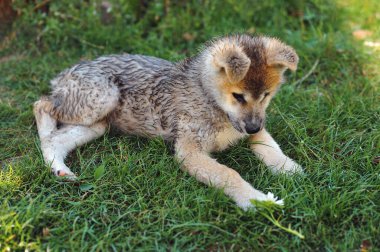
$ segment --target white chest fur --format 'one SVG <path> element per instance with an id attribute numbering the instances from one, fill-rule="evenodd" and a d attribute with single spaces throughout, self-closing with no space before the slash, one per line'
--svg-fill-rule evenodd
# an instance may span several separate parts
<path id="1" fill-rule="evenodd" d="M 215 139 L 215 151 L 220 151 L 225 149 L 231 145 L 235 143 L 242 138 L 246 136 L 247 135 L 239 132 L 231 126 L 226 128 L 222 131 L 218 132 Z"/>

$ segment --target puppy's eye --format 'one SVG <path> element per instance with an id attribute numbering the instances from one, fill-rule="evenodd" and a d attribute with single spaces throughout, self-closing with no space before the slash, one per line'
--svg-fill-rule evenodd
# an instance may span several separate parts
<path id="1" fill-rule="evenodd" d="M 242 104 L 245 104 L 246 102 L 246 101 L 243 94 L 233 93 L 232 94 L 237 101 Z"/>
<path id="2" fill-rule="evenodd" d="M 261 100 L 259 101 L 262 102 L 266 99 L 266 97 L 270 95 L 270 92 L 265 92 L 263 95 Z"/>

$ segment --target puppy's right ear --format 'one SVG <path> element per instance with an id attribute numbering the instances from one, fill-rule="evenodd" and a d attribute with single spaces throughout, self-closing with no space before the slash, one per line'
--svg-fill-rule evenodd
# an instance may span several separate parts
<path id="1" fill-rule="evenodd" d="M 213 62 L 215 66 L 221 73 L 226 75 L 229 81 L 233 84 L 238 82 L 242 80 L 245 76 L 250 66 L 251 61 L 242 50 L 241 48 L 235 45 L 231 45 L 227 47 L 223 46 L 215 49 L 213 53 Z"/>
<path id="2" fill-rule="evenodd" d="M 267 55 L 267 62 L 269 66 L 279 66 L 282 71 L 284 71 L 288 68 L 292 71 L 296 71 L 299 59 L 299 58 L 295 50 L 291 47 L 283 43 L 279 40 L 274 38 L 263 38 L 265 42 L 266 51 Z"/>

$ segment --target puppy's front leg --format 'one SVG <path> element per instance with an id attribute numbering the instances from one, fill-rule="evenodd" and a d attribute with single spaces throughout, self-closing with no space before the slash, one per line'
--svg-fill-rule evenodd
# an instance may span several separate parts
<path id="1" fill-rule="evenodd" d="M 257 156 L 262 159 L 265 164 L 272 169 L 273 172 L 280 173 L 293 173 L 302 172 L 302 167 L 295 162 L 284 154 L 283 153 L 279 146 L 267 131 L 264 129 L 259 132 L 251 136 L 250 140 L 252 141 L 251 148 L 255 154 Z"/>
<path id="2" fill-rule="evenodd" d="M 253 199 L 263 201 L 271 201 L 281 205 L 283 204 L 283 200 L 278 200 L 272 193 L 268 193 L 267 195 L 260 191 L 255 189 L 247 182 L 234 170 L 217 162 L 216 160 L 211 158 L 208 154 L 200 150 L 199 146 L 188 138 L 186 139 L 179 139 L 176 144 L 176 153 L 177 157 L 182 163 L 182 168 L 199 181 L 211 186 L 223 189 L 225 193 L 229 196 L 236 202 L 238 206 L 246 210 L 252 206 L 250 199 Z"/>

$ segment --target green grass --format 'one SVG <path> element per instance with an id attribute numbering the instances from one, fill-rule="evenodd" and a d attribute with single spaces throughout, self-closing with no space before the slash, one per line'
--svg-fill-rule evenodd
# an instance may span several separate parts
<path id="1" fill-rule="evenodd" d="M 17 0 L 13 5 L 21 14 L 0 44 L 0 251 L 17 250 L 116 250 L 175 250 L 318 251 L 356 251 L 369 244 L 373 251 L 380 251 L 380 166 L 373 160 L 380 155 L 379 49 L 364 46 L 363 41 L 353 39 L 352 32 L 356 29 L 368 29 L 374 33 L 366 40 L 380 41 L 380 1 L 324 1 L 320 0 L 264 1 L 174 1 L 167 7 L 160 1 L 152 1 L 147 8 L 139 6 L 138 1 L 114 0 L 109 23 L 103 23 L 97 1 L 51 1 L 48 14 L 41 10 L 33 11 L 33 5 Z M 291 75 L 268 109 L 267 127 L 286 153 L 305 167 L 305 176 L 288 177 L 272 175 L 249 151 L 248 142 L 241 142 L 227 151 L 214 155 L 220 162 L 234 168 L 247 180 L 260 190 L 273 192 L 286 200 L 285 208 L 275 214 L 283 226 L 290 226 L 305 236 L 303 240 L 280 229 L 259 213 L 242 211 L 220 191 L 205 186 L 181 171 L 171 154 L 171 148 L 160 139 L 149 140 L 130 136 L 122 136 L 112 132 L 70 154 L 66 162 L 82 179 L 77 182 L 64 182 L 53 177 L 43 163 L 31 105 L 40 96 L 49 92 L 49 82 L 58 72 L 83 59 L 92 59 L 102 54 L 125 52 L 146 54 L 176 60 L 195 54 L 202 43 L 215 36 L 246 31 L 276 36 L 296 48 L 300 58 L 299 71 Z M 297 81 L 306 75 L 304 82 Z"/>

